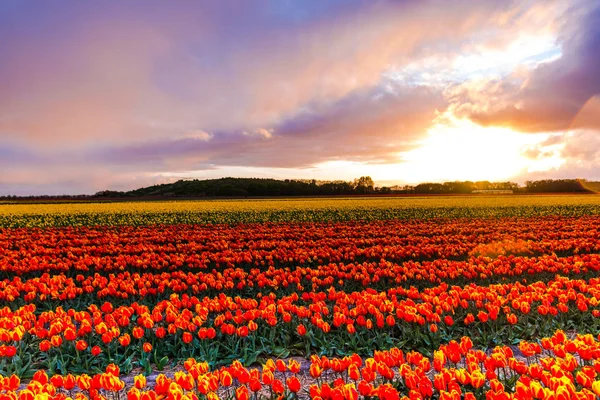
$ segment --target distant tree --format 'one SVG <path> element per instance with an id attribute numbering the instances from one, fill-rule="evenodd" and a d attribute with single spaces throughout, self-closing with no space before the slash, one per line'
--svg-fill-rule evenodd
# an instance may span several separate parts
<path id="1" fill-rule="evenodd" d="M 374 183 L 371 177 L 369 176 L 362 176 L 354 181 L 355 190 L 356 192 L 361 194 L 372 193 L 374 190 Z"/>
<path id="2" fill-rule="evenodd" d="M 526 184 L 525 191 L 533 193 L 564 192 L 589 192 L 580 181 L 576 179 L 557 179 L 559 180 L 545 179 L 547 180 L 527 181 Z"/>
<path id="3" fill-rule="evenodd" d="M 437 183 L 423 183 L 416 185 L 414 188 L 414 193 L 419 194 L 440 194 L 445 192 L 445 189 L 443 184 Z"/>

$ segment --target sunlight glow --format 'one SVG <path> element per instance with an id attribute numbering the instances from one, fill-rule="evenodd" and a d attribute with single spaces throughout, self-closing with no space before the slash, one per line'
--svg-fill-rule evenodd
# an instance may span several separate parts
<path id="1" fill-rule="evenodd" d="M 565 161 L 562 156 L 565 143 L 549 141 L 551 134 L 524 134 L 507 128 L 491 127 L 483 127 L 467 119 L 458 118 L 449 113 L 441 114 L 422 140 L 416 142 L 413 149 L 398 154 L 398 163 L 377 163 L 348 160 L 331 160 L 305 168 L 279 168 L 220 166 L 204 171 L 162 174 L 163 179 L 197 178 L 202 179 L 217 178 L 221 176 L 256 177 L 283 179 L 305 179 L 330 180 L 332 175 L 339 179 L 350 181 L 361 176 L 368 175 L 381 185 L 410 184 L 433 182 L 478 180 L 499 181 L 513 180 L 524 173 L 543 172 L 559 168 Z"/>
<path id="2" fill-rule="evenodd" d="M 419 85 L 445 86 L 450 82 L 463 82 L 468 80 L 486 78 L 496 78 L 510 74 L 520 68 L 533 69 L 541 64 L 553 61 L 562 56 L 562 49 L 555 36 L 549 32 L 537 35 L 523 35 L 501 48 L 488 48 L 482 45 L 476 46 L 457 56 L 452 59 L 435 55 L 410 63 L 400 68 L 392 67 L 385 75 L 392 80 Z"/>
<path id="3" fill-rule="evenodd" d="M 542 171 L 559 167 L 563 161 L 560 157 L 560 149 L 543 147 L 543 143 L 547 138 L 548 134 L 525 134 L 513 131 L 507 128 L 482 127 L 468 120 L 451 118 L 450 123 L 439 123 L 430 128 L 428 135 L 420 144 L 419 148 L 400 154 L 404 162 L 400 166 L 400 174 L 409 177 L 413 182 L 436 181 L 471 180 L 484 180 L 497 181 L 508 180 L 524 172 Z M 525 151 L 536 149 L 539 157 L 529 157 Z"/>
<path id="4" fill-rule="evenodd" d="M 526 66 L 530 68 L 534 68 L 540 64 L 550 62 L 561 57 L 562 53 L 560 46 L 557 43 L 556 37 L 550 34 L 538 35 L 540 36 L 526 35 L 520 36 L 516 40 L 509 44 L 507 48 L 501 49 L 484 50 L 480 52 L 460 56 L 455 59 L 453 66 L 454 70 L 459 71 L 462 75 L 467 76 L 471 79 L 478 74 L 483 76 L 488 75 L 503 75 L 511 72 L 520 66 Z"/>

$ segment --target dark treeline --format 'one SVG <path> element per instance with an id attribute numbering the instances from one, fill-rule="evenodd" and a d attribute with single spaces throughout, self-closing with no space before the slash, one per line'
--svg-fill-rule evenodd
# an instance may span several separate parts
<path id="1" fill-rule="evenodd" d="M 500 192 L 514 192 L 519 191 L 520 188 L 518 184 L 511 182 L 497 182 L 481 181 L 477 182 L 465 181 L 454 181 L 456 182 L 434 183 L 425 183 L 419 184 L 413 187 L 406 188 L 407 191 L 417 194 L 467 194 L 480 191 L 485 192 L 493 191 Z"/>
<path id="2" fill-rule="evenodd" d="M 405 192 L 417 194 L 458 194 L 481 193 L 510 193 L 583 193 L 598 192 L 600 182 L 592 182 L 584 180 L 572 179 L 546 179 L 548 180 L 527 181 L 523 187 L 513 182 L 498 182 L 480 181 L 476 182 L 462 181 L 439 183 L 425 183 L 419 184 L 413 187 L 405 187 Z"/>
<path id="3" fill-rule="evenodd" d="M 380 193 L 385 192 L 390 193 L 389 188 L 375 188 L 373 180 L 369 177 L 362 177 L 351 182 L 341 181 L 292 180 L 259 179 L 255 178 L 228 178 L 205 180 L 181 180 L 171 184 L 157 185 L 122 193 L 126 196 L 142 197 L 147 196 L 166 196 L 215 197 L 225 197 L 232 196 L 236 197 L 255 196 L 301 196 L 324 195 L 342 195 Z M 96 195 L 104 195 L 103 191 Z"/>
<path id="4" fill-rule="evenodd" d="M 566 179 L 554 180 L 547 179 L 549 180 L 527 181 L 525 187 L 526 191 L 531 193 L 564 192 L 584 192 L 597 191 L 596 188 L 600 182 L 590 182 L 583 180 Z"/>
<path id="5" fill-rule="evenodd" d="M 600 182 L 591 182 L 584 180 L 568 179 L 528 181 L 523 187 L 513 182 L 461 181 L 385 187 L 375 187 L 373 180 L 367 175 L 351 181 L 283 180 L 251 178 L 227 178 L 204 180 L 181 180 L 173 183 L 157 185 L 128 191 L 102 191 L 93 195 L 53 196 L 5 196 L 0 199 L 51 200 L 88 200 L 175 197 L 261 197 L 284 196 L 315 196 L 338 195 L 425 194 L 516 193 L 583 193 L 600 191 Z"/>

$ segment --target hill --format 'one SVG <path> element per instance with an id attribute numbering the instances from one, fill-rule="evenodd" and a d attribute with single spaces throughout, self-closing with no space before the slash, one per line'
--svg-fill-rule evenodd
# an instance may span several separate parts
<path id="1" fill-rule="evenodd" d="M 281 180 L 273 179 L 245 178 L 227 178 L 203 180 L 182 180 L 168 184 L 155 185 L 126 192 L 99 192 L 95 196 L 104 197 L 247 197 L 262 196 L 266 197 L 279 196 L 351 195 L 362 194 L 460 194 L 504 192 L 515 193 L 575 193 L 598 192 L 599 187 L 598 183 L 575 179 L 566 179 L 529 181 L 522 187 L 513 182 L 465 181 L 460 181 L 440 183 L 422 183 L 415 186 L 375 187 L 373 180 L 366 175 L 352 181 Z"/>
<path id="2" fill-rule="evenodd" d="M 228 178 L 201 180 L 180 180 L 173 183 L 156 185 L 125 192 L 105 191 L 96 193 L 95 197 L 225 197 L 230 196 L 235 197 L 258 196 L 301 196 L 324 195 L 342 195 L 380 193 L 390 193 L 390 188 L 375 188 L 372 179 L 368 177 L 361 177 L 353 182 L 337 181 L 320 182 L 315 180 L 285 180 L 250 178 Z"/>

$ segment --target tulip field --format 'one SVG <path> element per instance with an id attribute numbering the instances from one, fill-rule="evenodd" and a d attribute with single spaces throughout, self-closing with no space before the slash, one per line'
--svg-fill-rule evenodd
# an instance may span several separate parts
<path id="1" fill-rule="evenodd" d="M 94 203 L 0 204 L 0 400 L 90 399 L 94 400 L 299 399 L 336 400 L 377 399 L 600 399 L 600 197 L 596 195 L 561 196 L 417 197 Z"/>

